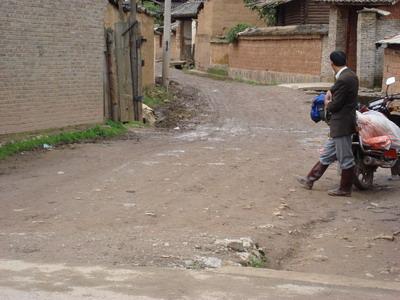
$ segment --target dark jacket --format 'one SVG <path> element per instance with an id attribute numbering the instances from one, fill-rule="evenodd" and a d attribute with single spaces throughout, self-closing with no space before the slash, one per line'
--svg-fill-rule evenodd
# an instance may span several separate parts
<path id="1" fill-rule="evenodd" d="M 355 73 L 349 69 L 345 69 L 341 74 L 331 89 L 333 97 L 332 102 L 328 104 L 327 111 L 331 116 L 329 121 L 330 131 L 330 135 L 332 138 L 351 135 L 356 132 L 356 110 L 358 101 L 357 101 L 359 85 L 358 79 Z"/>

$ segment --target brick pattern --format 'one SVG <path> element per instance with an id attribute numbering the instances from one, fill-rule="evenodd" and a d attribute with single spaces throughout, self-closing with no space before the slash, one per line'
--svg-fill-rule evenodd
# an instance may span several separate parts
<path id="1" fill-rule="evenodd" d="M 228 66 L 229 64 L 229 44 L 225 43 L 213 43 L 212 41 L 211 46 L 211 65 L 215 66 L 217 65 Z"/>
<path id="2" fill-rule="evenodd" d="M 57 0 L 48 1 L 40 0 L 7 0 L 0 3 L 0 77 L 0 134 L 5 134 L 19 132 L 61 127 L 80 124 L 98 123 L 103 121 L 103 110 L 104 16 L 107 1 Z"/>
<path id="3" fill-rule="evenodd" d="M 376 33 L 377 23 L 376 14 L 373 12 L 363 12 L 358 14 L 357 37 L 357 74 L 359 78 L 360 82 L 360 86 L 370 88 L 374 87 L 375 74 L 376 60 L 375 61 L 376 54 L 376 50 L 375 43 L 377 40 Z"/>
<path id="4" fill-rule="evenodd" d="M 321 72 L 322 48 L 322 41 L 320 36 L 286 36 L 284 37 L 265 39 L 247 39 L 241 38 L 238 43 L 231 46 L 229 54 L 230 68 L 255 70 L 301 74 L 320 76 Z"/>
<path id="5" fill-rule="evenodd" d="M 204 7 L 198 16 L 198 25 L 196 39 L 195 62 L 197 70 L 207 70 L 212 63 L 212 53 L 210 41 L 215 37 L 224 35 L 234 26 L 240 23 L 246 23 L 250 25 L 261 27 L 266 27 L 265 23 L 261 20 L 255 12 L 245 7 L 243 0 L 209 0 L 205 2 Z"/>
<path id="6" fill-rule="evenodd" d="M 382 90 L 386 90 L 385 81 L 386 79 L 393 76 L 396 77 L 397 82 L 392 86 L 391 85 L 390 92 L 393 93 L 400 93 L 400 47 L 397 49 L 386 48 L 384 52 L 384 60 L 383 77 Z"/>

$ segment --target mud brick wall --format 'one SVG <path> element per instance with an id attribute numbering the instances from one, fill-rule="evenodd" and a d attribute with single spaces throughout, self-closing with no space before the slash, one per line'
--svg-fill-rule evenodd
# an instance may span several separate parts
<path id="1" fill-rule="evenodd" d="M 103 121 L 104 12 L 108 1 L 56 0 L 49 1 L 37 0 L 7 0 L 0 3 L 0 134 L 5 134 L 19 132 L 61 127 L 80 124 L 98 123 Z"/>
<path id="2" fill-rule="evenodd" d="M 229 45 L 228 43 L 218 42 L 211 42 L 211 65 L 214 66 L 226 66 L 226 68 L 229 64 Z"/>
<path id="3" fill-rule="evenodd" d="M 396 83 L 390 87 L 390 93 L 400 93 L 400 46 L 390 46 L 390 48 L 386 48 L 384 52 L 384 58 L 383 77 L 384 79 L 382 85 L 383 86 L 382 91 L 386 90 L 386 87 L 385 83 L 386 79 L 393 76 L 396 77 Z"/>
<path id="4" fill-rule="evenodd" d="M 209 0 L 204 3 L 204 7 L 198 15 L 198 25 L 196 37 L 196 43 L 195 58 L 196 68 L 202 70 L 206 70 L 212 65 L 212 51 L 210 42 L 211 42 L 213 38 L 223 36 L 234 26 L 240 23 L 245 23 L 254 26 L 265 27 L 265 23 L 258 17 L 257 13 L 245 7 L 243 0 Z"/>
<path id="5" fill-rule="evenodd" d="M 243 37 L 239 39 L 239 42 L 230 46 L 229 57 L 229 68 L 232 76 L 250 80 L 254 80 L 266 83 L 274 83 L 307 82 L 320 81 L 321 72 L 322 50 L 323 50 L 322 39 L 320 36 L 300 36 L 296 35 L 292 36 L 261 37 L 257 38 Z"/>

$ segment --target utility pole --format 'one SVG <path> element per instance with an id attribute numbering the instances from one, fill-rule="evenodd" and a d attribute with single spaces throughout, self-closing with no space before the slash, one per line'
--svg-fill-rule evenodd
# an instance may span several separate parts
<path id="1" fill-rule="evenodd" d="M 133 100 L 134 120 L 137 121 L 142 121 L 142 71 L 141 50 L 141 46 L 140 25 L 137 19 L 137 5 L 136 0 L 130 0 L 129 34 L 130 38 L 130 59 L 131 63 L 132 83 Z"/>
<path id="2" fill-rule="evenodd" d="M 163 65 L 162 76 L 163 86 L 168 89 L 169 81 L 169 75 L 170 55 L 170 51 L 171 29 L 171 0 L 165 0 L 164 6 L 164 17 L 163 46 Z"/>

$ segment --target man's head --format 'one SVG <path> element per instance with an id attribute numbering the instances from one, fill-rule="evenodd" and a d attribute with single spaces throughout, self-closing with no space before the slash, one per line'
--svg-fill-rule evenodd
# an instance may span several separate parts
<path id="1" fill-rule="evenodd" d="M 346 54 L 342 51 L 335 51 L 330 54 L 331 65 L 335 72 L 336 73 L 342 68 L 345 66 L 346 66 Z"/>

